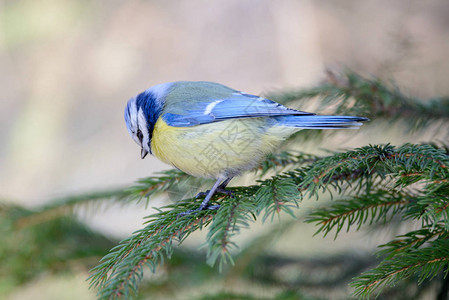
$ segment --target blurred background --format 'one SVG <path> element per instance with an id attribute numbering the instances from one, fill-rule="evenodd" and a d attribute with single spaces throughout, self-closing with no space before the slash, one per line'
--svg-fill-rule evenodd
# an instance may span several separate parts
<path id="1" fill-rule="evenodd" d="M 446 0 L 424 1 L 398 1 L 374 0 L 367 1 L 291 0 L 270 1 L 266 0 L 189 1 L 135 0 L 126 1 L 110 0 L 2 0 L 0 4 L 0 197 L 6 202 L 32 207 L 65 195 L 133 184 L 135 180 L 169 168 L 154 158 L 140 159 L 140 150 L 128 135 L 123 118 L 123 109 L 129 98 L 155 84 L 179 80 L 204 80 L 218 82 L 249 93 L 262 94 L 279 90 L 310 87 L 324 79 L 326 68 L 348 68 L 362 74 L 373 75 L 395 82 L 405 94 L 425 99 L 449 94 L 449 4 Z M 95 293 L 87 290 L 85 269 L 71 275 L 55 278 L 42 276 L 25 286 L 9 291 L 9 299 L 25 299 L 36 290 L 41 291 L 43 299 L 92 299 Z M 126 206 L 81 216 L 91 227 L 115 239 L 124 238 L 140 227 L 149 210 Z M 426 136 L 404 136 L 392 131 L 348 138 L 334 147 L 348 148 L 371 143 L 422 141 Z M 299 150 L 312 150 L 317 145 L 305 145 Z M 304 245 L 290 245 L 297 253 Z M 163 200 L 151 203 L 157 207 Z M 320 237 L 313 243 L 323 243 Z M 197 248 L 201 241 L 191 244 Z"/>

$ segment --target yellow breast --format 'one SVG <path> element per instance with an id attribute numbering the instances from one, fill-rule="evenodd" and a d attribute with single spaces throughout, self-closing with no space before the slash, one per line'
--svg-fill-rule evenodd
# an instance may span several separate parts
<path id="1" fill-rule="evenodd" d="M 291 129 L 287 129 L 289 133 L 273 133 L 273 127 L 267 128 L 267 120 L 263 118 L 234 119 L 188 127 L 173 127 L 166 124 L 160 117 L 155 125 L 153 132 L 151 146 L 153 154 L 161 160 L 187 173 L 197 177 L 216 178 L 220 176 L 236 176 L 247 170 L 254 168 L 263 157 L 274 149 L 287 135 L 291 133 Z M 279 128 L 274 130 L 279 131 Z"/>

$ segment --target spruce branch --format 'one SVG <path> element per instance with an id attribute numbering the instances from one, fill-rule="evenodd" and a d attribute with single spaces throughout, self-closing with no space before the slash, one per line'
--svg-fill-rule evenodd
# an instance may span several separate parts
<path id="1" fill-rule="evenodd" d="M 393 240 L 383 245 L 378 246 L 382 249 L 377 252 L 378 257 L 382 257 L 391 258 L 399 253 L 401 253 L 406 250 L 413 249 L 417 249 L 426 243 L 433 240 L 438 239 L 447 239 L 449 236 L 449 234 L 444 225 L 439 223 L 432 226 L 426 226 L 423 228 L 417 230 L 411 231 L 403 235 L 399 236 Z"/>
<path id="2" fill-rule="evenodd" d="M 123 296 L 127 297 L 137 293 L 137 286 L 142 278 L 144 265 L 149 266 L 151 270 L 155 271 L 156 267 L 163 262 L 165 256 L 169 257 L 173 249 L 172 241 L 182 242 L 190 233 L 207 226 L 209 230 L 206 241 L 208 246 L 207 253 L 207 262 L 213 266 L 219 258 L 219 268 L 222 269 L 225 263 L 234 263 L 231 254 L 232 249 L 238 246 L 230 239 L 239 233 L 240 228 L 248 227 L 248 223 L 255 220 L 254 212 L 258 210 L 257 206 L 264 206 L 260 196 L 258 201 L 254 201 L 254 195 L 260 187 L 257 186 L 231 188 L 235 197 L 221 196 L 215 196 L 214 200 L 219 202 L 221 206 L 218 211 L 203 211 L 194 216 L 187 216 L 179 217 L 179 213 L 194 209 L 197 204 L 192 198 L 181 203 L 165 206 L 160 212 L 148 217 L 149 219 L 145 228 L 137 232 L 131 237 L 122 241 L 120 245 L 112 249 L 110 253 L 103 258 L 99 265 L 92 269 L 92 274 L 89 278 L 91 286 L 99 288 L 100 292 L 99 297 L 104 299 L 117 298 Z M 279 210 L 286 210 L 287 203 L 276 203 Z"/>
<path id="3" fill-rule="evenodd" d="M 134 294 L 137 294 L 138 285 L 143 275 L 143 267 L 148 266 L 154 273 L 156 266 L 164 261 L 164 254 L 169 258 L 173 249 L 172 241 L 176 241 L 180 242 L 192 232 L 206 225 L 211 222 L 213 212 L 207 211 L 201 212 L 193 218 L 189 217 L 178 218 L 178 214 L 191 208 L 191 203 L 179 203 L 176 205 L 169 205 L 159 212 L 148 217 L 147 225 L 142 229 L 136 232 L 130 237 L 124 240 L 99 262 L 101 263 L 90 271 L 94 273 L 89 278 L 91 286 L 99 287 L 99 298 L 104 299 L 115 299 L 123 296 L 127 298 Z"/>
<path id="4" fill-rule="evenodd" d="M 317 196 L 318 191 L 336 191 L 340 195 L 346 192 L 357 194 L 348 200 L 338 202 L 329 209 L 316 212 L 309 221 L 321 224 L 319 231 L 327 233 L 336 228 L 338 233 L 346 223 L 348 227 L 356 224 L 359 228 L 362 224 L 388 220 L 392 216 L 405 211 L 406 218 L 422 218 L 432 205 L 422 200 L 441 188 L 446 188 L 447 168 L 449 161 L 447 154 L 440 149 L 431 146 L 406 144 L 398 147 L 390 145 L 368 146 L 342 153 L 337 153 L 324 157 L 314 157 L 309 165 L 288 171 L 261 181 L 256 185 L 244 187 L 231 187 L 234 197 L 216 195 L 213 199 L 222 206 L 218 211 L 203 211 L 194 216 L 178 217 L 179 213 L 196 208 L 195 199 L 188 199 L 183 202 L 166 206 L 158 213 L 151 216 L 145 228 L 139 231 L 112 250 L 93 271 L 90 284 L 99 287 L 101 297 L 106 298 L 132 294 L 137 292 L 137 287 L 142 277 L 143 266 L 148 265 L 152 271 L 164 261 L 164 257 L 170 257 L 173 247 L 173 241 L 182 242 L 190 233 L 207 226 L 209 231 L 206 240 L 208 264 L 213 265 L 217 262 L 221 270 L 226 263 L 233 263 L 232 252 L 237 246 L 232 239 L 243 228 L 247 228 L 249 223 L 255 220 L 260 213 L 264 212 L 263 221 L 283 211 L 294 216 L 293 210 L 304 196 Z M 154 179 L 139 183 L 139 188 L 131 189 L 135 198 L 156 190 L 146 187 L 157 186 L 164 189 L 171 184 L 164 184 L 171 181 L 168 177 L 160 182 Z M 413 194 L 409 186 L 416 183 L 424 183 L 423 192 Z M 296 165 L 300 160 L 289 159 L 290 164 Z M 441 205 L 434 208 L 442 210 Z"/>
<path id="5" fill-rule="evenodd" d="M 449 117 L 449 97 L 437 98 L 425 100 L 417 99 L 403 94 L 393 83 L 385 84 L 384 81 L 378 78 L 367 78 L 349 70 L 340 74 L 328 71 L 326 80 L 317 86 L 312 88 L 280 93 L 273 93 L 267 96 L 271 99 L 285 104 L 288 103 L 307 100 L 311 98 L 320 98 L 320 108 L 325 110 L 327 114 L 349 114 L 369 116 L 372 119 L 387 118 L 390 120 L 396 120 L 400 118 L 407 118 L 408 121 L 413 121 L 414 128 L 423 128 L 430 122 L 440 119 L 447 120 Z"/>
<path id="6" fill-rule="evenodd" d="M 262 219 L 265 222 L 269 216 L 270 217 L 272 222 L 275 215 L 279 215 L 282 210 L 295 218 L 295 215 L 292 208 L 298 208 L 301 197 L 296 183 L 292 180 L 288 178 L 275 177 L 273 179 L 262 182 L 261 183 L 260 187 L 255 195 L 255 201 L 259 203 L 259 207 L 264 209 L 265 213 Z"/>
<path id="7" fill-rule="evenodd" d="M 366 273 L 355 282 L 356 290 L 356 295 L 366 297 L 379 287 L 394 284 L 398 281 L 416 274 L 421 281 L 432 278 L 442 271 L 447 272 L 447 253 L 440 249 L 438 258 L 426 255 L 441 246 L 443 242 L 447 240 L 448 206 L 448 167 L 449 157 L 446 151 L 427 145 L 416 145 L 406 144 L 399 147 L 388 145 L 384 147 L 372 146 L 365 147 L 351 151 L 340 156 L 341 160 L 327 168 L 319 163 L 311 166 L 310 169 L 315 176 L 308 175 L 303 182 L 307 188 L 311 185 L 318 184 L 316 188 L 325 189 L 328 180 L 338 178 L 342 173 L 361 168 L 364 174 L 368 175 L 367 180 L 372 180 L 375 174 L 381 178 L 388 178 L 393 185 L 378 184 L 369 190 L 365 189 L 364 194 L 344 200 L 339 201 L 328 208 L 320 209 L 311 214 L 308 221 L 317 223 L 320 227 L 317 231 L 327 233 L 336 228 L 336 236 L 346 223 L 348 229 L 357 224 L 357 230 L 361 225 L 367 223 L 371 224 L 383 220 L 384 224 L 390 217 L 403 215 L 403 220 L 412 219 L 421 220 L 424 227 L 416 232 L 411 232 L 386 244 L 380 254 L 387 255 L 378 267 Z M 432 246 L 420 248 L 428 243 Z M 366 168 L 362 167 L 363 162 L 367 163 Z M 422 261 L 418 260 L 421 255 Z"/>
<path id="8" fill-rule="evenodd" d="M 320 157 L 301 153 L 283 153 L 269 157 L 258 171 L 264 174 L 270 171 L 288 170 L 251 186 L 230 188 L 234 197 L 215 195 L 212 200 L 221 206 L 218 211 L 202 211 L 192 216 L 179 217 L 179 213 L 197 208 L 199 199 L 185 199 L 181 202 L 165 206 L 157 213 L 149 217 L 146 226 L 111 250 L 93 270 L 90 278 L 91 286 L 99 288 L 99 297 L 106 299 L 136 294 L 146 265 L 153 271 L 171 255 L 175 242 L 179 244 L 193 232 L 207 227 L 208 233 L 205 242 L 207 262 L 211 265 L 218 264 L 220 270 L 228 263 L 233 264 L 233 254 L 238 247 L 233 238 L 260 215 L 264 221 L 271 220 L 282 211 L 295 217 L 294 209 L 299 207 L 299 202 L 307 197 L 318 196 L 321 191 L 350 196 L 333 204 L 330 208 L 320 210 L 312 214 L 308 221 L 320 224 L 318 231 L 326 234 L 336 228 L 336 235 L 346 226 L 350 228 L 382 221 L 384 223 L 394 216 L 402 214 L 406 219 L 423 219 L 428 228 L 441 229 L 447 218 L 447 199 L 449 155 L 442 149 L 434 146 L 405 144 L 399 147 L 388 145 L 371 145 L 345 152 Z M 186 180 L 196 180 L 179 171 L 168 171 L 159 175 L 139 181 L 137 185 L 125 190 L 126 203 L 168 191 Z M 401 249 L 415 249 L 445 236 L 444 232 L 428 237 L 418 237 L 409 241 L 409 247 L 404 241 Z M 393 276 L 391 282 L 407 277 L 410 273 L 405 272 L 403 277 Z M 381 265 L 398 257 L 390 255 Z M 432 224 L 438 219 L 438 226 Z M 373 282 L 379 278 L 372 276 Z"/>
<path id="9" fill-rule="evenodd" d="M 420 282 L 434 277 L 443 272 L 446 277 L 449 270 L 449 239 L 438 239 L 432 242 L 426 248 L 412 249 L 409 251 L 404 251 L 399 253 L 390 259 L 383 261 L 379 266 L 364 273 L 360 276 L 351 284 L 355 289 L 355 295 L 364 298 L 366 298 L 375 291 L 387 285 L 392 285 L 396 282 L 407 277 L 417 274 Z"/>
<path id="10" fill-rule="evenodd" d="M 304 89 L 269 93 L 266 97 L 283 104 L 295 105 L 300 109 L 318 111 L 322 114 L 329 115 L 356 115 L 368 117 L 374 122 L 402 122 L 408 133 L 428 129 L 430 125 L 435 125 L 432 131 L 439 131 L 443 134 L 448 133 L 449 107 L 449 97 L 444 97 L 428 99 L 419 99 L 403 94 L 393 82 L 386 83 L 382 79 L 374 77 L 365 77 L 350 70 L 340 73 L 329 71 L 326 79 L 315 87 Z M 289 137 L 288 141 L 294 142 L 315 139 L 319 139 L 336 133 L 336 131 L 316 130 L 303 130 Z M 313 103 L 313 107 L 308 107 L 309 103 Z"/>
<path id="11" fill-rule="evenodd" d="M 256 175 L 258 172 L 260 178 L 267 174 L 270 171 L 274 171 L 279 172 L 284 171 L 286 167 L 292 168 L 293 167 L 298 167 L 304 165 L 309 164 L 319 159 L 319 156 L 297 151 L 285 151 L 278 153 L 274 153 L 267 155 L 266 159 L 255 169 Z"/>
<path id="12" fill-rule="evenodd" d="M 96 210 L 98 206 L 106 202 L 110 203 L 112 202 L 124 204 L 131 202 L 139 202 L 146 198 L 146 206 L 151 197 L 171 190 L 183 183 L 188 183 L 192 185 L 199 185 L 207 181 L 201 178 L 196 178 L 176 169 L 163 171 L 154 176 L 141 179 L 138 180 L 136 185 L 127 188 L 109 189 L 76 195 L 72 195 L 52 200 L 47 204 L 37 208 L 29 215 L 18 218 L 15 225 L 19 228 L 32 226 L 50 221 L 59 217 L 73 213 L 76 207 L 84 207 L 91 210 Z"/>
<path id="13" fill-rule="evenodd" d="M 172 169 L 156 173 L 159 175 L 141 179 L 137 181 L 138 184 L 126 190 L 131 198 L 140 201 L 146 197 L 146 205 L 148 205 L 149 200 L 151 196 L 172 190 L 182 184 L 185 183 L 192 185 L 198 185 L 205 182 L 207 180 L 205 179 L 193 177 L 179 170 L 175 169 Z"/>
<path id="14" fill-rule="evenodd" d="M 127 188 L 108 189 L 76 195 L 72 195 L 52 200 L 49 203 L 38 208 L 27 216 L 23 216 L 17 220 L 16 226 L 21 227 L 33 226 L 72 213 L 76 207 L 86 207 L 98 205 L 105 202 L 115 202 L 125 204 L 132 202 L 139 202 L 145 199 L 145 204 L 148 205 L 151 197 L 177 188 L 181 185 L 200 187 L 205 184 L 209 180 L 200 178 L 193 177 L 177 169 L 172 169 L 159 172 L 154 176 L 138 179 L 136 184 Z M 318 157 L 313 155 L 301 152 L 285 151 L 280 153 L 267 155 L 267 157 L 255 171 L 261 177 L 271 171 L 275 171 L 279 172 L 287 167 L 296 167 L 316 160 Z M 95 210 L 97 207 L 91 207 L 91 210 Z"/>
<path id="15" fill-rule="evenodd" d="M 231 240 L 233 236 L 239 234 L 241 228 L 249 228 L 249 222 L 256 220 L 252 212 L 256 210 L 255 201 L 244 201 L 246 197 L 235 196 L 226 200 L 226 204 L 221 206 L 214 218 L 213 222 L 210 226 L 206 239 L 207 247 L 207 263 L 212 266 L 216 263 L 217 259 L 219 259 L 219 270 L 221 271 L 224 265 L 228 263 L 234 264 L 231 251 L 239 247 Z"/>
<path id="16" fill-rule="evenodd" d="M 51 201 L 50 203 L 36 209 L 28 214 L 29 215 L 18 217 L 15 223 L 17 228 L 22 228 L 35 226 L 39 224 L 48 222 L 55 219 L 65 216 L 73 212 L 75 207 L 82 206 L 87 206 L 97 204 L 106 200 L 113 199 L 118 202 L 122 201 L 128 197 L 128 192 L 123 189 L 119 189 L 100 191 L 78 195 L 69 196 Z"/>
<path id="17" fill-rule="evenodd" d="M 388 144 L 381 146 L 371 145 L 343 153 L 338 153 L 334 155 L 322 158 L 304 169 L 295 170 L 288 173 L 294 178 L 299 178 L 298 182 L 300 190 L 305 190 L 312 196 L 317 196 L 320 190 L 324 191 L 329 190 L 329 184 L 339 181 L 348 184 L 356 179 L 373 181 L 373 179 L 381 179 L 384 183 L 389 179 L 394 179 L 397 187 L 408 184 L 403 174 L 420 172 L 424 172 L 429 176 L 431 180 L 437 180 L 444 179 L 448 172 L 449 158 L 444 151 L 436 149 L 428 145 L 420 145 L 406 144 L 397 148 Z"/>
<path id="18" fill-rule="evenodd" d="M 376 222 L 382 221 L 384 223 L 388 222 L 391 218 L 405 209 L 410 202 L 415 201 L 411 195 L 382 190 L 377 190 L 376 192 L 358 196 L 345 200 L 338 201 L 328 208 L 320 208 L 309 214 L 305 222 L 316 223 L 320 226 L 316 233 L 324 232 L 324 237 L 336 227 L 335 239 L 346 224 L 347 231 L 355 225 L 357 225 L 356 229 L 359 230 L 363 224 L 367 223 L 371 225 Z"/>
<path id="19" fill-rule="evenodd" d="M 7 297 L 8 287 L 11 289 L 44 275 L 55 274 L 82 269 L 88 269 L 95 265 L 106 249 L 110 248 L 117 242 L 91 230 L 71 216 L 53 216 L 44 221 L 35 222 L 32 227 L 29 223 L 20 224 L 19 220 L 26 220 L 35 213 L 33 210 L 5 203 L 0 203 L 0 258 L 2 262 L 0 270 L 1 294 Z"/>

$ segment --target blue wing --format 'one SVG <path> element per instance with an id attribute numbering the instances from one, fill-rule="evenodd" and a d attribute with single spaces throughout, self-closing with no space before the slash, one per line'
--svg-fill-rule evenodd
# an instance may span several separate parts
<path id="1" fill-rule="evenodd" d="M 314 114 L 287 108 L 276 102 L 260 97 L 240 92 L 229 88 L 219 84 L 208 82 L 177 82 L 171 89 L 166 98 L 166 105 L 164 109 L 162 118 L 168 125 L 176 127 L 186 127 L 238 118 L 267 117 L 271 117 L 293 115 L 314 115 Z"/>

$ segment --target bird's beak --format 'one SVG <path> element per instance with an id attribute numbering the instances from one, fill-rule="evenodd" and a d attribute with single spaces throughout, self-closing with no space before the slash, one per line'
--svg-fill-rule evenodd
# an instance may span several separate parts
<path id="1" fill-rule="evenodd" d="M 148 153 L 149 152 L 142 147 L 141 152 L 141 158 L 144 159 Z"/>

